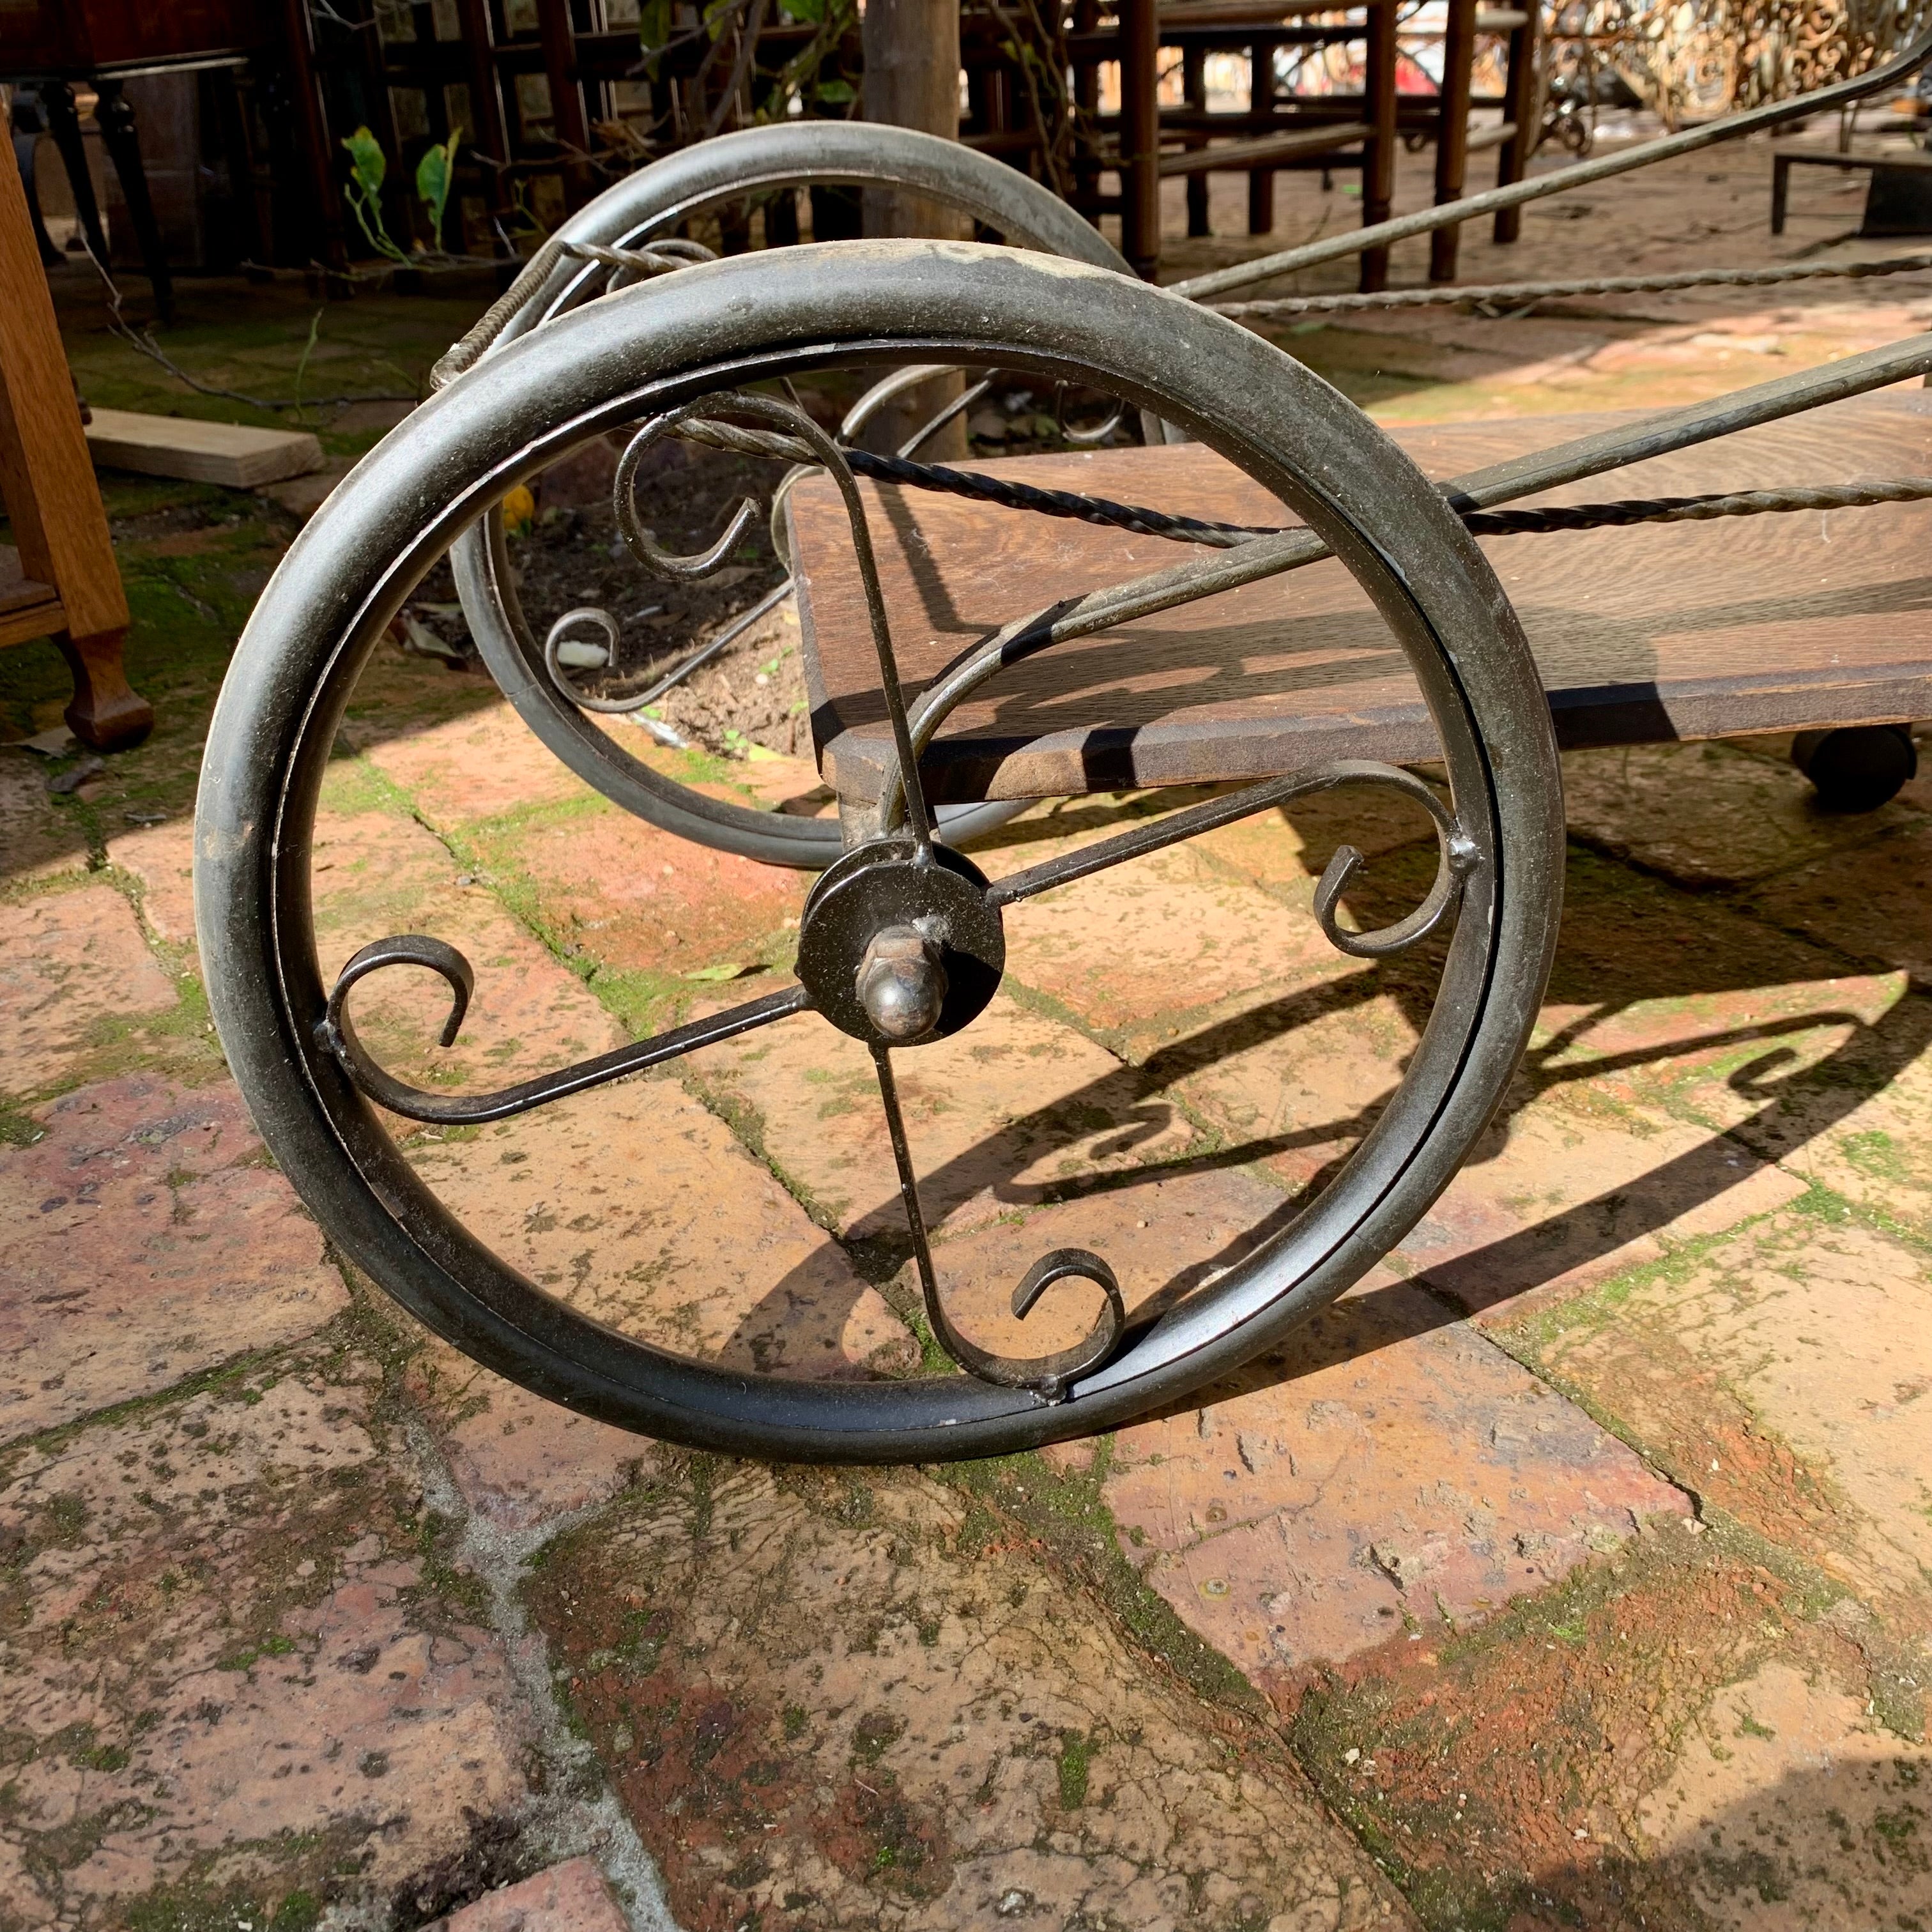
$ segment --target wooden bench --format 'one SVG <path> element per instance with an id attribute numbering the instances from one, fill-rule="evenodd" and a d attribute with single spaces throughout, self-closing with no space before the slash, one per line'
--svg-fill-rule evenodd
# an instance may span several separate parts
<path id="1" fill-rule="evenodd" d="M 1775 236 L 1784 232 L 1787 218 L 1790 176 L 1792 167 L 1802 165 L 1820 166 L 1843 171 L 1872 170 L 1876 186 L 1882 174 L 1889 170 L 1896 176 L 1932 173 L 1932 154 L 1891 152 L 1880 154 L 1808 149 L 1786 149 L 1774 154 L 1770 220 L 1771 232 Z M 1860 232 L 1871 235 L 1927 232 L 1919 228 L 1872 224 L 1868 204 L 1866 224 Z"/>
<path id="2" fill-rule="evenodd" d="M 1932 506 L 1910 505 L 1484 540 L 1484 547 L 1526 627 L 1565 747 L 1697 739 L 1932 718 Z M 1010 669 L 955 712 L 926 756 L 928 794 L 947 801 L 1251 778 L 1337 757 L 1426 761 L 1439 749 L 1412 676 L 1365 596 L 1334 560 L 1044 652 Z M 963 647 L 1016 617 L 1188 556 L 1185 546 L 936 494 L 863 484 L 898 662 L 910 696 Z M 1538 501 L 1565 503 L 1932 472 L 1932 396 L 1915 388 L 1847 402 L 1574 485 Z M 829 483 L 814 478 L 795 491 L 790 506 L 814 740 L 826 778 L 848 799 L 874 799 L 891 749 L 845 517 Z M 1240 524 L 1288 521 L 1268 494 L 1199 445 L 1008 459 L 976 466 L 1036 483 Z M 1444 478 L 1629 418 L 1576 415 L 1399 428 L 1393 433 L 1428 474 Z"/>

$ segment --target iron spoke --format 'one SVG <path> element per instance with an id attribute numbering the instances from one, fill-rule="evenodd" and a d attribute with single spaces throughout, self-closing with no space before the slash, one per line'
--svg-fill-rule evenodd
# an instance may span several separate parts
<path id="1" fill-rule="evenodd" d="M 611 1082 L 812 1007 L 806 988 L 796 986 L 508 1088 L 482 1094 L 452 1096 L 434 1094 L 398 1080 L 370 1057 L 358 1038 L 346 1011 L 346 995 L 357 981 L 387 966 L 413 964 L 437 973 L 452 988 L 452 1006 L 438 1043 L 446 1048 L 454 1043 L 474 986 L 474 970 L 456 947 L 428 935 L 408 934 L 378 940 L 361 949 L 345 965 L 315 1030 L 319 1044 L 335 1059 L 359 1091 L 392 1113 L 436 1125 L 476 1125 L 512 1118 L 551 1102 Z"/>
<path id="2" fill-rule="evenodd" d="M 1422 805 L 1436 823 L 1440 856 L 1436 877 L 1421 904 L 1401 922 L 1371 933 L 1352 932 L 1340 926 L 1334 914 L 1340 896 L 1364 861 L 1352 845 L 1338 848 L 1316 886 L 1313 909 L 1326 936 L 1340 950 L 1358 956 L 1378 957 L 1406 950 L 1438 926 L 1460 897 L 1463 881 L 1480 859 L 1479 850 L 1432 789 L 1410 772 L 1372 760 L 1341 760 L 1314 770 L 1274 779 L 1164 815 L 1153 822 L 1006 877 L 993 884 L 987 896 L 995 907 L 1015 903 L 1302 796 L 1352 784 L 1376 784 L 1395 790 Z"/>
<path id="3" fill-rule="evenodd" d="M 1081 1278 L 1100 1286 L 1106 1301 L 1100 1319 L 1086 1337 L 1070 1348 L 1034 1358 L 1005 1358 L 980 1348 L 962 1335 L 949 1317 L 940 1294 L 889 1049 L 875 1043 L 872 1048 L 928 1320 L 935 1339 L 950 1356 L 972 1376 L 1000 1387 L 1031 1389 L 1048 1402 L 1063 1400 L 1072 1380 L 1105 1362 L 1117 1346 L 1126 1325 L 1124 1304 L 1114 1273 L 1102 1258 L 1088 1250 L 1070 1247 L 1053 1250 L 1033 1264 L 1013 1293 L 1010 1305 L 1016 1318 L 1024 1319 L 1049 1286 L 1062 1279 Z"/>

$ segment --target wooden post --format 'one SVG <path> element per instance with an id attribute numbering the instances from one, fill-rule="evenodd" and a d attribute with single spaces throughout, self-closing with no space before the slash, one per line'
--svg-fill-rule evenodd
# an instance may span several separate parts
<path id="1" fill-rule="evenodd" d="M 1158 59 L 1160 39 L 1156 0 L 1119 0 L 1121 106 L 1119 145 L 1123 254 L 1136 274 L 1151 281 L 1158 275 L 1161 235 L 1159 168 Z"/>
<path id="2" fill-rule="evenodd" d="M 346 271 L 348 261 L 340 199 L 334 175 L 334 158 L 314 67 L 310 16 L 304 0 L 283 0 L 284 40 L 293 111 L 302 160 L 308 174 L 308 186 L 314 225 L 308 245 L 311 256 L 337 272 Z M 338 285 L 345 293 L 351 286 L 344 280 Z"/>
<path id="3" fill-rule="evenodd" d="M 959 0 L 868 0 L 862 23 L 865 118 L 956 140 L 959 130 Z M 955 239 L 970 237 L 970 220 L 946 205 L 922 196 L 888 190 L 867 189 L 863 197 L 865 232 L 869 236 Z M 896 449 L 962 392 L 964 378 L 953 374 L 926 384 L 874 417 L 863 440 L 869 447 Z M 919 449 L 927 460 L 957 460 L 968 454 L 964 420 L 957 418 Z"/>
<path id="4" fill-rule="evenodd" d="M 866 120 L 956 139 L 958 134 L 959 0 L 868 0 L 862 22 L 864 114 Z M 962 238 L 968 226 L 956 212 L 922 196 L 868 189 L 865 196 L 866 230 L 868 236 Z"/>
<path id="5" fill-rule="evenodd" d="M 1209 176 L 1204 172 L 1188 175 L 1185 184 L 1187 232 L 1190 238 L 1211 236 Z M 1190 44 L 1183 50 L 1184 99 L 1189 110 L 1204 112 L 1207 105 L 1204 70 L 1207 50 L 1197 44 Z M 1183 145 L 1192 152 L 1208 146 L 1206 136 L 1189 134 Z"/>
<path id="6" fill-rule="evenodd" d="M 554 137 L 566 151 L 560 163 L 567 208 L 573 212 L 585 204 L 596 193 L 596 184 L 586 159 L 590 137 L 580 86 L 577 77 L 574 35 L 568 0 L 538 0 L 538 12 L 543 60 L 550 97 Z"/>
<path id="7" fill-rule="evenodd" d="M 1366 140 L 1362 179 L 1363 224 L 1372 226 L 1387 219 L 1391 212 L 1396 141 L 1396 0 L 1369 0 L 1366 11 L 1364 118 L 1375 130 Z M 1363 292 L 1376 292 L 1388 286 L 1389 248 L 1384 245 L 1363 251 L 1359 286 Z"/>
<path id="8" fill-rule="evenodd" d="M 1533 0 L 1525 0 L 1522 23 L 1510 32 L 1504 114 L 1513 131 L 1501 147 L 1496 184 L 1506 186 L 1523 177 L 1538 134 L 1538 26 L 1540 9 Z M 1493 218 L 1493 240 L 1500 245 L 1515 243 L 1520 234 L 1521 210 L 1518 206 L 1499 211 Z"/>
<path id="9" fill-rule="evenodd" d="M 464 44 L 470 63 L 470 92 L 474 125 L 466 130 L 470 143 L 497 165 L 484 169 L 488 181 L 485 202 L 493 217 L 502 215 L 509 206 L 507 167 L 510 154 L 496 57 L 490 12 L 487 0 L 458 0 Z"/>
<path id="10" fill-rule="evenodd" d="M 78 737 L 97 749 L 118 749 L 138 742 L 152 728 L 152 708 L 128 686 L 121 650 L 130 617 L 44 270 L 41 267 L 19 174 L 11 166 L 0 168 L 0 286 L 8 292 L 0 304 L 0 494 L 10 520 L 22 575 L 40 595 L 12 604 L 0 616 L 0 645 L 51 635 L 68 662 L 75 686 L 65 718 Z"/>
<path id="11" fill-rule="evenodd" d="M 1274 62 L 1277 44 L 1271 39 L 1258 38 L 1250 49 L 1250 119 L 1254 134 L 1272 132 L 1276 118 L 1276 85 Z M 1272 168 L 1252 169 L 1248 178 L 1248 231 L 1252 236 L 1272 233 L 1275 213 L 1275 176 Z"/>
<path id="12" fill-rule="evenodd" d="M 1434 200 L 1438 206 L 1456 200 L 1463 192 L 1466 170 L 1477 0 L 1448 0 L 1438 113 Z M 1456 278 L 1460 224 L 1435 231 L 1432 236 L 1430 277 L 1432 282 L 1449 283 Z"/>

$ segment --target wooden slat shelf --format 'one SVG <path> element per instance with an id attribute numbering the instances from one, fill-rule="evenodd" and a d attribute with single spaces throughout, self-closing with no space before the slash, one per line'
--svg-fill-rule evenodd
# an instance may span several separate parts
<path id="1" fill-rule="evenodd" d="M 1485 540 L 1484 547 L 1525 625 L 1565 746 L 1644 742 L 1932 718 L 1932 506 L 1914 505 Z M 927 759 L 935 797 L 1024 796 L 1263 776 L 1336 756 L 1422 760 L 1439 749 L 1413 680 L 1377 614 L 1338 562 L 1333 561 L 1048 651 L 1010 670 L 955 714 Z M 895 644 L 911 692 L 968 644 L 1034 610 L 1174 562 L 1188 552 L 1161 540 L 870 483 L 863 484 Z M 1918 389 L 1859 400 L 1594 479 L 1538 500 L 1555 504 L 1932 472 L 1932 395 Z M 845 520 L 829 483 L 805 483 L 790 499 L 814 737 L 828 779 L 853 798 L 874 796 L 890 746 Z M 1199 445 L 990 461 L 988 472 L 1232 523 L 1275 525 L 1290 520 L 1266 492 Z M 1392 434 L 1430 475 L 1442 478 L 1586 434 L 1620 418 L 1578 416 L 1396 429 Z"/>
<path id="2" fill-rule="evenodd" d="M 52 586 L 24 576 L 17 550 L 9 545 L 0 545 L 0 648 L 49 635 L 64 627 L 65 615 L 58 592 Z"/>
<path id="3" fill-rule="evenodd" d="M 1288 160 L 1299 156 L 1323 153 L 1354 145 L 1372 136 L 1374 130 L 1368 123 L 1340 123 L 1246 140 L 1224 142 L 1162 154 L 1159 166 L 1162 178 L 1225 170 L 1246 169 L 1261 164 Z"/>

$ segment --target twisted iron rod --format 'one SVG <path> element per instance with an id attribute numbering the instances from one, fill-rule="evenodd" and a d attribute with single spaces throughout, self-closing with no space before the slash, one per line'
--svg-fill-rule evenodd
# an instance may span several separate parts
<path id="1" fill-rule="evenodd" d="M 1666 292 L 1705 286 L 1756 286 L 1831 278 L 1860 279 L 1932 270 L 1932 252 L 1868 262 L 1787 265 L 1763 268 L 1733 268 L 1499 284 L 1460 286 L 1210 303 L 1215 311 L 1240 320 L 1470 304 L 1512 307 L 1544 299 L 1592 295 Z"/>

